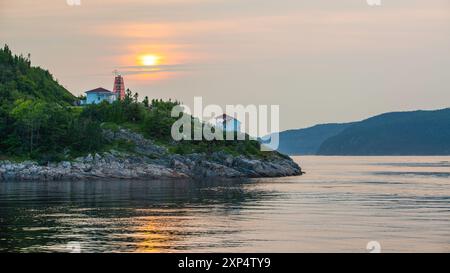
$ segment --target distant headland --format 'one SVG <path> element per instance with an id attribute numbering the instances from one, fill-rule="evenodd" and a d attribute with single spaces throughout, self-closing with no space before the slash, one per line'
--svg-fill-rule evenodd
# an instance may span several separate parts
<path id="1" fill-rule="evenodd" d="M 353 155 L 357 156 L 386 155 L 450 155 L 450 108 L 431 111 L 417 111 L 385 113 L 362 121 L 338 124 L 323 124 L 303 129 L 285 131 L 280 133 L 280 143 L 278 151 L 290 155 Z"/>

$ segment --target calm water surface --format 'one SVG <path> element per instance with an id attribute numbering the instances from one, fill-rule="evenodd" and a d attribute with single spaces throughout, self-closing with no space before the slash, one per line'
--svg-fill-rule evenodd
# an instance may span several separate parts
<path id="1" fill-rule="evenodd" d="M 238 181 L 116 181 L 94 182 L 83 181 L 73 182 L 0 182 L 0 251 L 25 252 L 66 252 L 79 245 L 83 252 L 331 252 L 365 252 L 368 241 L 379 241 L 384 252 L 450 252 L 450 157 L 296 157 L 307 174 L 300 177 Z"/>

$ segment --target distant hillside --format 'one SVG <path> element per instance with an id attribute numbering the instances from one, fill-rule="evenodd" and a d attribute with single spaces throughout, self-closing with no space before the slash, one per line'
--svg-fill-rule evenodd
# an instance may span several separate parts
<path id="1" fill-rule="evenodd" d="M 346 123 L 344 124 L 323 124 L 303 129 L 290 130 L 281 132 L 280 135 L 280 141 L 278 151 L 284 154 L 293 155 L 313 155 L 317 153 L 322 143 L 327 139 L 338 134 L 351 125 L 353 123 Z"/>
<path id="2" fill-rule="evenodd" d="M 323 155 L 450 155 L 450 108 L 441 110 L 431 111 L 396 112 L 383 114 L 354 124 L 336 135 L 325 140 L 318 150 L 318 154 Z"/>
<path id="3" fill-rule="evenodd" d="M 13 102 L 19 99 L 39 99 L 48 102 L 63 104 L 72 104 L 76 99 L 72 94 L 54 80 L 52 75 L 49 72 L 38 67 L 32 67 L 29 57 L 17 56 L 13 55 L 8 47 L 0 48 L 0 97 L 1 101 Z"/>

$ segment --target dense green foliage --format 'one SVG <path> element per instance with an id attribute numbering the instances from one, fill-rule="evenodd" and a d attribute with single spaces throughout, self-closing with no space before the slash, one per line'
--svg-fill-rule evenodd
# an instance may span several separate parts
<path id="1" fill-rule="evenodd" d="M 7 45 L 2 49 L 0 49 L 0 88 L 1 100 L 0 102 L 2 105 L 8 102 L 13 102 L 18 99 L 41 99 L 49 102 L 53 102 L 61 104 L 70 105 L 74 103 L 75 97 L 63 87 L 57 83 L 49 72 L 38 67 L 32 67 L 31 64 L 30 57 L 16 56 L 13 55 Z"/>
<path id="2" fill-rule="evenodd" d="M 450 155 L 450 109 L 444 109 L 435 111 L 421 111 L 389 113 L 381 115 L 356 123 L 342 131 L 342 132 L 326 140 L 321 146 L 318 153 L 324 155 Z"/>
<path id="3" fill-rule="evenodd" d="M 10 123 L 7 126 L 6 137 L 2 139 L 1 146 L 3 151 L 8 154 L 20 157 L 28 157 L 48 161 L 59 160 L 65 157 L 86 151 L 92 151 L 99 150 L 103 144 L 97 140 L 102 138 L 99 123 L 90 119 L 83 118 L 79 118 L 79 113 L 73 108 L 53 103 L 49 103 L 42 100 L 29 100 L 19 99 L 14 104 L 9 114 Z"/>
<path id="4" fill-rule="evenodd" d="M 137 102 L 137 94 L 131 96 L 131 92 L 127 92 L 127 98 L 122 101 L 116 101 L 110 104 L 106 102 L 96 105 L 92 105 L 86 106 L 80 116 L 81 118 L 99 121 L 104 129 L 116 130 L 122 127 L 141 133 L 148 138 L 154 140 L 159 144 L 168 147 L 170 152 L 179 154 L 200 153 L 211 153 L 217 151 L 222 151 L 236 155 L 240 154 L 264 156 L 260 149 L 260 145 L 257 141 L 249 140 L 247 135 L 247 141 L 223 141 L 219 140 L 209 141 L 202 140 L 176 141 L 172 140 L 171 131 L 172 126 L 179 117 L 172 117 L 171 112 L 174 106 L 179 105 L 179 102 L 156 100 L 152 100 L 147 108 L 145 100 L 141 103 Z M 193 140 L 194 129 L 203 130 L 205 125 L 191 117 L 191 135 Z"/>
<path id="5" fill-rule="evenodd" d="M 36 158 L 42 160 L 58 160 L 72 152 L 81 152 L 85 150 L 94 150 L 99 148 L 100 144 L 92 140 L 87 136 L 97 137 L 101 132 L 99 125 L 94 121 L 86 119 L 79 119 L 79 111 L 70 106 L 75 102 L 76 98 L 63 87 L 57 83 L 49 72 L 37 67 L 32 67 L 29 59 L 22 56 L 14 56 L 6 45 L 0 52 L 0 155 L 21 158 Z"/>
<path id="6" fill-rule="evenodd" d="M 244 154 L 261 155 L 258 141 L 188 141 L 174 142 L 171 137 L 171 126 L 178 119 L 171 116 L 171 110 L 179 102 L 156 100 L 149 101 L 146 96 L 142 102 L 138 101 L 139 95 L 128 90 L 125 99 L 111 103 L 104 102 L 100 104 L 81 107 L 73 106 L 77 99 L 55 81 L 50 73 L 37 67 L 32 67 L 29 57 L 14 56 L 6 45 L 0 52 L 0 157 L 24 159 L 36 159 L 44 163 L 50 161 L 56 161 L 94 152 L 104 151 L 113 148 L 131 148 L 123 143 L 107 143 L 102 134 L 103 129 L 117 129 L 121 127 L 127 128 L 138 132 L 162 145 L 167 146 L 171 152 L 181 154 L 199 152 L 211 152 L 220 150 L 236 154 L 240 153 Z"/>

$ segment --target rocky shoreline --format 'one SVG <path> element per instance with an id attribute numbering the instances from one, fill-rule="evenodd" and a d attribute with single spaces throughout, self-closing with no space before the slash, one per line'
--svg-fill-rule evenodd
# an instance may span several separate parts
<path id="1" fill-rule="evenodd" d="M 49 181 L 99 179 L 185 179 L 208 178 L 248 178 L 294 176 L 302 174 L 301 168 L 290 158 L 281 155 L 264 159 L 230 155 L 223 152 L 217 152 L 210 154 L 193 154 L 185 155 L 169 154 L 165 148 L 157 145 L 138 134 L 121 128 L 118 132 L 105 131 L 105 136 L 111 140 L 124 139 L 135 143 L 135 153 L 131 154 L 114 150 L 100 154 L 90 154 L 84 157 L 79 157 L 72 161 L 65 161 L 57 163 L 50 163 L 44 166 L 32 161 L 18 162 L 0 161 L 0 180 L 27 181 Z"/>

